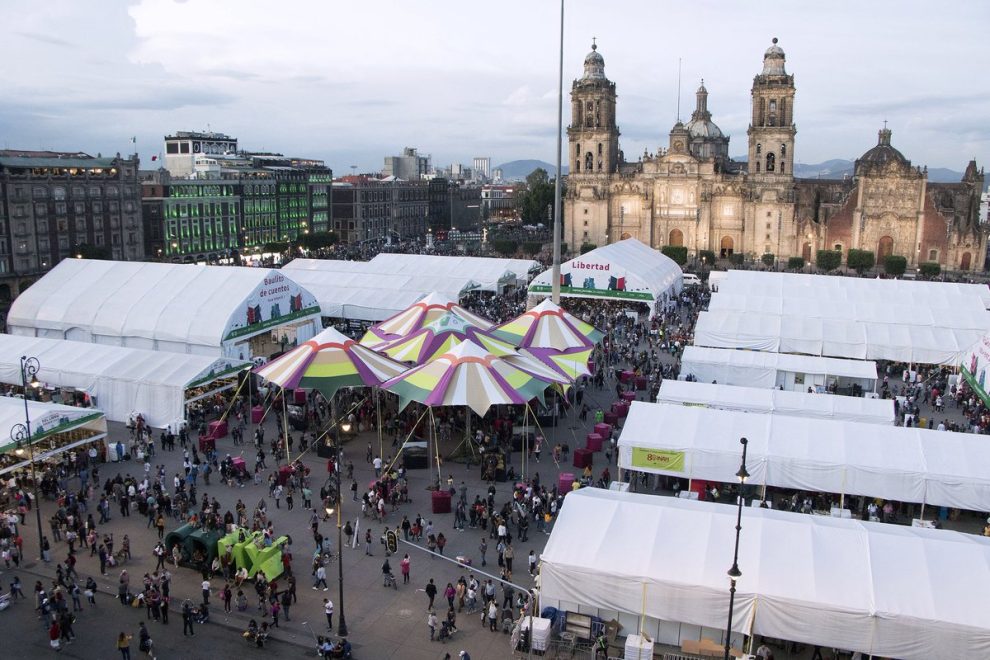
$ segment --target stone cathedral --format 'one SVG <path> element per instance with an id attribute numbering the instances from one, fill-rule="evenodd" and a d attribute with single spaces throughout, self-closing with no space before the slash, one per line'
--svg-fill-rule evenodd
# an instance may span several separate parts
<path id="1" fill-rule="evenodd" d="M 735 162 L 729 158 L 729 139 L 712 120 L 706 86 L 700 85 L 690 121 L 673 125 L 666 145 L 633 161 L 626 159 L 619 145 L 620 132 L 616 119 L 616 85 L 605 76 L 604 59 L 594 44 L 584 61 L 584 75 L 573 83 L 571 95 L 572 122 L 568 128 L 569 172 L 565 205 L 565 240 L 575 248 L 587 242 L 598 246 L 633 236 L 657 249 L 667 245 L 687 247 L 690 256 L 707 249 L 724 258 L 737 253 L 756 260 L 769 252 L 780 260 L 799 255 L 812 264 L 819 249 L 861 249 L 873 251 L 879 266 L 889 254 L 904 256 L 912 266 L 931 260 L 950 270 L 982 270 L 986 259 L 986 230 L 979 217 L 980 194 L 984 183 L 983 171 L 971 160 L 960 183 L 929 183 L 926 168 L 914 166 L 891 143 L 891 129 L 880 129 L 877 144 L 856 160 L 854 176 L 839 180 L 794 178 L 795 140 L 795 78 L 786 71 L 785 53 L 775 39 L 764 55 L 762 71 L 753 79 L 747 162 Z"/>

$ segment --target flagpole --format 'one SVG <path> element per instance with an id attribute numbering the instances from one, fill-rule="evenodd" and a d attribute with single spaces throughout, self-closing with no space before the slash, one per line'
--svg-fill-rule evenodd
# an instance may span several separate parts
<path id="1" fill-rule="evenodd" d="M 562 101 L 563 79 L 563 47 L 564 25 L 564 0 L 560 1 L 560 40 L 559 63 L 558 102 L 557 140 L 556 163 L 556 172 L 554 190 L 553 247 L 553 258 L 551 296 L 552 302 L 556 304 L 560 303 L 561 220 L 561 189 L 562 167 L 561 159 L 562 143 Z"/>

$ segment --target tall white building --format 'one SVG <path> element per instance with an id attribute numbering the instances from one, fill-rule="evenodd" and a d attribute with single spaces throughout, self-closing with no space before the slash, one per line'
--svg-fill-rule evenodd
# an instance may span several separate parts
<path id="1" fill-rule="evenodd" d="M 476 177 L 480 179 L 489 180 L 491 177 L 491 157 L 473 157 L 473 169 Z"/>

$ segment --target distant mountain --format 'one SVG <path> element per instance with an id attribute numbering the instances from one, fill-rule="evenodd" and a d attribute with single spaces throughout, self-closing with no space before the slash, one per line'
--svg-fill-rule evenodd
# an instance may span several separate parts
<path id="1" fill-rule="evenodd" d="M 552 178 L 555 174 L 556 170 L 555 166 L 544 161 L 538 160 L 514 160 L 495 167 L 502 169 L 504 180 L 523 180 L 537 168 L 542 168 L 546 170 Z M 563 170 L 565 177 L 568 169 L 564 165 Z"/>
<path id="2" fill-rule="evenodd" d="M 846 159 L 831 159 L 819 163 L 811 164 L 795 163 L 794 168 L 794 175 L 799 178 L 809 178 L 840 179 L 847 175 L 851 176 L 854 171 L 854 161 Z M 939 183 L 951 183 L 961 181 L 963 176 L 962 172 L 944 168 L 928 168 L 928 181 Z M 738 162 L 746 162 L 746 156 L 733 158 Z"/>

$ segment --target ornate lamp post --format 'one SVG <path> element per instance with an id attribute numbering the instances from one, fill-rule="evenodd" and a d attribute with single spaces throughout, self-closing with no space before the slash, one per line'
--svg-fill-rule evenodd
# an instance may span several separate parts
<path id="1" fill-rule="evenodd" d="M 342 638 L 348 636 L 348 631 L 345 618 L 342 555 L 342 506 L 341 473 L 342 467 L 341 438 L 338 433 L 336 444 L 336 464 L 335 468 L 337 496 L 336 509 L 338 538 L 337 549 L 339 614 L 337 635 Z M 349 433 L 352 425 L 347 421 L 343 421 L 340 426 L 343 433 Z M 328 508 L 326 513 L 330 514 L 334 513 L 334 508 Z"/>
<path id="2" fill-rule="evenodd" d="M 42 557 L 43 533 L 40 509 L 40 500 L 38 488 L 38 482 L 35 465 L 28 402 L 28 387 L 37 388 L 40 384 L 37 378 L 37 374 L 40 369 L 40 363 L 36 357 L 21 356 L 20 363 L 25 419 L 25 424 L 16 424 L 11 430 L 10 436 L 17 446 L 16 453 L 23 455 L 23 444 L 27 445 L 33 488 L 34 507 L 36 516 L 39 544 L 39 557 Z"/>
<path id="3" fill-rule="evenodd" d="M 739 544 L 741 528 L 741 517 L 743 505 L 743 496 L 742 489 L 746 479 L 750 476 L 746 468 L 746 456 L 748 440 L 744 437 L 739 440 L 743 448 L 741 465 L 739 470 L 736 474 L 740 484 L 739 493 L 737 499 L 737 522 L 735 528 L 735 544 L 733 562 L 728 572 L 730 579 L 730 596 L 728 618 L 724 647 L 724 660 L 730 659 L 732 625 L 734 609 L 734 601 L 736 590 L 736 582 L 742 575 L 738 565 Z"/>

